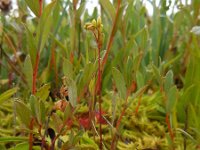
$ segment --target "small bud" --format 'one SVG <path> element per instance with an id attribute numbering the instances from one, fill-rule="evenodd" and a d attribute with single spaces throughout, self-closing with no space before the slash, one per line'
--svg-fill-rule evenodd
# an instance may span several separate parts
<path id="1" fill-rule="evenodd" d="M 98 28 L 101 27 L 101 17 L 99 16 L 97 20 L 97 26 Z"/>
<path id="2" fill-rule="evenodd" d="M 95 28 L 97 24 L 95 19 L 93 19 L 92 22 L 92 23 Z"/>
<path id="3" fill-rule="evenodd" d="M 94 30 L 95 27 L 94 26 L 92 23 L 86 23 L 84 27 L 86 30 Z"/>

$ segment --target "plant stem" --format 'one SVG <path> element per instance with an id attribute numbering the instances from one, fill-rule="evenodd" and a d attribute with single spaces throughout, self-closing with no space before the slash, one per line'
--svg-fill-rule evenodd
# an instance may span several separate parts
<path id="1" fill-rule="evenodd" d="M 116 27 L 119 14 L 120 4 L 121 6 L 121 0 L 118 0 L 117 10 L 116 13 L 114 21 L 112 28 L 112 29 L 109 40 L 106 50 L 106 53 L 103 59 L 102 64 L 102 69 L 103 69 L 107 61 L 109 52 L 110 52 L 111 46 L 112 45 L 115 33 L 116 30 L 115 29 Z"/>
<path id="2" fill-rule="evenodd" d="M 39 18 L 42 14 L 42 12 L 43 0 L 39 0 Z"/>
<path id="3" fill-rule="evenodd" d="M 39 64 L 40 54 L 38 50 L 36 57 L 36 60 L 33 72 L 33 78 L 32 91 L 33 96 L 36 92 L 36 84 L 38 69 Z"/>
<path id="4" fill-rule="evenodd" d="M 30 122 L 29 129 L 30 129 L 29 138 L 29 150 L 32 150 L 33 144 L 33 130 L 34 122 L 34 118 L 32 118 Z"/>
<path id="5" fill-rule="evenodd" d="M 170 136 L 170 137 L 173 143 L 174 139 L 174 135 L 171 128 L 169 117 L 169 113 L 167 113 L 166 116 L 166 122 Z"/>
<path id="6" fill-rule="evenodd" d="M 102 46 L 98 45 L 98 82 L 97 80 L 98 84 L 98 94 L 99 98 L 98 96 L 99 107 L 100 119 L 99 124 L 100 128 L 99 131 L 100 135 L 99 133 L 100 137 L 100 150 L 102 150 L 103 146 L 102 148 L 102 140 L 103 142 L 102 135 L 102 126 L 101 122 L 102 112 L 101 97 L 101 67 L 100 52 L 101 47 Z"/>

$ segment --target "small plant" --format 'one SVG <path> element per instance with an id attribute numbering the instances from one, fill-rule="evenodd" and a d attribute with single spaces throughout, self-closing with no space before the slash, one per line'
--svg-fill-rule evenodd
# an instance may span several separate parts
<path id="1" fill-rule="evenodd" d="M 99 107 L 99 111 L 100 119 L 102 116 L 102 106 L 101 101 L 102 101 L 101 97 L 102 91 L 101 93 L 102 83 L 102 77 L 101 60 L 101 50 L 103 42 L 103 36 L 102 29 L 103 31 L 103 26 L 101 22 L 101 18 L 99 16 L 96 22 L 96 20 L 92 20 L 92 22 L 90 23 L 86 23 L 85 25 L 85 29 L 89 30 L 93 33 L 98 49 L 98 73 L 97 82 L 95 88 L 95 93 L 98 98 Z M 100 149 L 102 149 L 102 128 L 101 121 L 99 121 L 100 126 L 99 127 L 100 143 Z"/>

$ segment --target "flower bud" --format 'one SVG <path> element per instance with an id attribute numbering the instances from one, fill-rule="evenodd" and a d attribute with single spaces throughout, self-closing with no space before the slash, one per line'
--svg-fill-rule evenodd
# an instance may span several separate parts
<path id="1" fill-rule="evenodd" d="M 95 28 L 97 24 L 95 19 L 93 19 L 92 22 L 92 23 Z"/>
<path id="2" fill-rule="evenodd" d="M 97 26 L 98 28 L 101 27 L 101 17 L 99 16 L 97 20 Z"/>

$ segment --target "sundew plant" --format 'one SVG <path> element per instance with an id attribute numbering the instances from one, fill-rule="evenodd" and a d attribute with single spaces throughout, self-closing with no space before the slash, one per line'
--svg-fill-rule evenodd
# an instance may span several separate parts
<path id="1" fill-rule="evenodd" d="M 200 150 L 200 27 L 200 0 L 194 0 L 147 0 L 154 11 L 150 14 L 145 0 L 99 0 L 98 4 L 90 14 L 88 0 L 16 0 L 16 4 L 11 0 L 0 0 L 0 150 L 103 150 L 140 150 L 144 149 L 155 150 Z"/>

